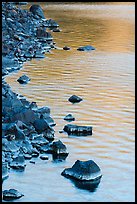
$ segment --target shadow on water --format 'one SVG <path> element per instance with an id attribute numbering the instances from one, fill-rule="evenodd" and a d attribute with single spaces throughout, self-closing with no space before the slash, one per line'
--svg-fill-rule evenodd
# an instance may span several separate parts
<path id="1" fill-rule="evenodd" d="M 87 190 L 87 191 L 91 192 L 95 192 L 97 189 L 101 179 L 101 177 L 93 181 L 80 181 L 73 178 L 69 178 L 74 185 L 79 189 Z M 64 176 L 67 178 L 69 177 Z"/>

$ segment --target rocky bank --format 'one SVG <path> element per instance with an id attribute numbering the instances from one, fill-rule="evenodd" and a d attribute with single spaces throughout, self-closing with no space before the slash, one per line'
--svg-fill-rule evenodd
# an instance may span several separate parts
<path id="1" fill-rule="evenodd" d="M 54 157 L 58 156 L 61 154 L 68 156 L 65 145 L 60 141 L 54 141 L 54 134 L 55 132 L 53 128 L 55 124 L 50 115 L 50 108 L 46 106 L 39 108 L 35 102 L 29 102 L 22 96 L 13 92 L 10 86 L 5 81 L 6 75 L 23 67 L 24 62 L 33 58 L 43 58 L 46 53 L 55 48 L 55 44 L 51 35 L 50 32 L 47 32 L 47 28 L 51 29 L 56 29 L 59 25 L 54 20 L 45 18 L 42 8 L 38 5 L 35 4 L 30 6 L 29 10 L 23 9 L 21 5 L 27 2 L 2 2 L 2 180 L 7 179 L 10 172 L 10 168 L 21 170 L 25 169 L 26 164 L 25 160 L 37 157 L 41 154 L 48 153 L 54 154 Z M 20 80 L 19 83 L 24 83 L 23 79 L 28 77 L 23 76 Z"/>

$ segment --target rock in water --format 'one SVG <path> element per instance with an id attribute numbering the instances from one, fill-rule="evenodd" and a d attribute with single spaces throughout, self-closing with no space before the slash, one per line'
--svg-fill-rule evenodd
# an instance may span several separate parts
<path id="1" fill-rule="evenodd" d="M 68 133 L 68 135 L 83 136 L 93 135 L 92 134 L 92 127 L 90 126 L 81 126 L 70 124 L 66 124 L 68 125 L 65 125 L 63 130 Z"/>
<path id="2" fill-rule="evenodd" d="M 81 99 L 83 98 L 78 97 L 80 96 L 72 95 L 68 100 L 72 103 L 78 103 L 83 100 Z"/>
<path id="3" fill-rule="evenodd" d="M 69 178 L 73 178 L 80 181 L 92 181 L 100 179 L 102 176 L 101 171 L 99 167 L 93 160 L 83 161 L 77 160 L 73 166 L 71 167 L 73 168 L 68 168 L 64 169 L 62 173 L 60 174 L 62 175 Z"/>
<path id="4" fill-rule="evenodd" d="M 20 198 L 25 195 L 23 195 L 23 194 L 18 191 L 14 189 L 10 189 L 8 190 L 4 190 L 3 193 L 3 200 L 9 201 L 12 200 Z"/>
<path id="5" fill-rule="evenodd" d="M 68 122 L 73 121 L 76 119 L 71 115 L 73 114 L 69 114 L 65 116 L 64 119 L 65 120 L 70 121 Z"/>
<path id="6" fill-rule="evenodd" d="M 29 80 L 30 82 L 30 78 L 28 76 L 24 75 L 23 75 L 17 80 L 20 84 L 24 84 L 28 83 Z"/>
<path id="7" fill-rule="evenodd" d="M 78 48 L 77 50 L 80 51 L 89 51 L 94 50 L 96 49 L 92 46 L 88 45 L 87 46 L 83 46 Z"/>

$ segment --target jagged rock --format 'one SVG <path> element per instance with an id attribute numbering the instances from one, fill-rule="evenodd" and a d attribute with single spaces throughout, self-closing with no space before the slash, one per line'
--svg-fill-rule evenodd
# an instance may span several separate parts
<path id="1" fill-rule="evenodd" d="M 80 51 L 89 51 L 94 50 L 96 49 L 92 46 L 88 45 L 87 46 L 83 46 L 78 48 L 77 50 Z"/>
<path id="2" fill-rule="evenodd" d="M 66 124 L 68 125 L 65 125 L 63 130 L 68 133 L 68 135 L 83 136 L 92 135 L 92 127 L 90 126 L 81 126 L 70 124 Z"/>
<path id="3" fill-rule="evenodd" d="M 72 103 L 78 103 L 83 100 L 83 99 L 78 96 L 74 95 L 73 95 L 67 100 L 70 101 Z"/>
<path id="4" fill-rule="evenodd" d="M 20 198 L 25 195 L 23 195 L 23 194 L 18 191 L 14 189 L 10 189 L 8 190 L 4 190 L 3 193 L 3 200 L 8 201 Z"/>
<path id="5" fill-rule="evenodd" d="M 101 171 L 99 167 L 93 160 L 83 161 L 77 160 L 74 165 L 70 168 L 68 168 L 64 169 L 62 173 L 60 174 L 68 178 L 73 178 L 80 181 L 91 181 L 100 180 L 102 176 Z"/>

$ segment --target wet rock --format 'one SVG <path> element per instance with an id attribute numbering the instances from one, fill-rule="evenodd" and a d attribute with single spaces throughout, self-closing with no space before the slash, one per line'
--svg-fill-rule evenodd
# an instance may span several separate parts
<path id="1" fill-rule="evenodd" d="M 38 5 L 32 5 L 29 10 L 31 11 L 29 12 L 32 12 L 35 17 L 36 15 L 40 17 L 41 18 L 45 19 L 45 18 L 42 8 Z"/>
<path id="2" fill-rule="evenodd" d="M 28 76 L 24 75 L 20 76 L 22 77 L 18 77 L 20 78 L 16 80 L 21 84 L 27 84 L 30 80 L 30 78 Z"/>
<path id="3" fill-rule="evenodd" d="M 3 162 L 2 165 L 2 181 L 3 181 L 9 177 L 8 166 L 6 162 Z"/>
<path id="4" fill-rule="evenodd" d="M 68 125 L 65 125 L 63 130 L 68 133 L 68 135 L 83 136 L 92 135 L 92 127 L 90 126 L 81 126 L 70 124 L 66 124 Z"/>
<path id="5" fill-rule="evenodd" d="M 72 103 L 78 103 L 83 100 L 81 97 L 74 95 L 73 95 L 67 100 L 70 101 Z"/>
<path id="6" fill-rule="evenodd" d="M 69 178 L 73 178 L 80 181 L 91 181 L 100 180 L 102 176 L 101 171 L 99 167 L 93 160 L 83 161 L 77 160 L 74 165 L 70 168 L 68 168 L 64 169 L 62 173 L 60 174 L 62 175 Z"/>
<path id="7" fill-rule="evenodd" d="M 68 121 L 72 122 L 70 121 L 75 121 L 75 118 L 71 115 L 73 114 L 69 114 L 65 116 L 64 119 L 64 120 Z"/>
<path id="8" fill-rule="evenodd" d="M 8 190 L 4 190 L 3 193 L 3 200 L 8 201 L 13 201 L 11 200 L 22 198 L 20 197 L 25 196 L 23 194 L 18 191 L 14 189 L 10 189 Z"/>
<path id="9" fill-rule="evenodd" d="M 78 48 L 77 50 L 80 51 L 89 51 L 94 50 L 96 49 L 92 46 L 88 45 L 87 46 L 83 46 Z"/>

